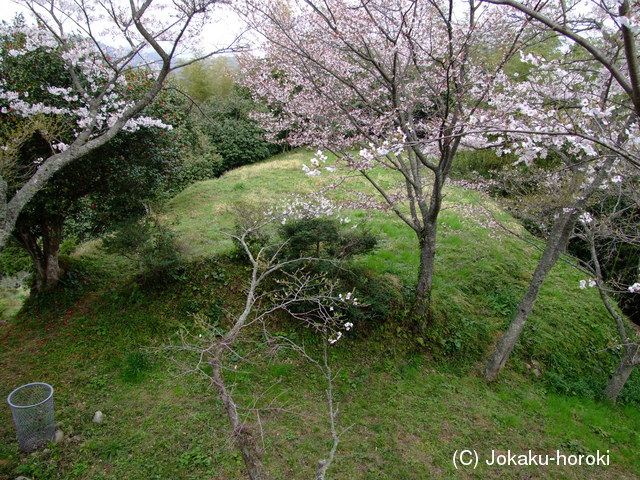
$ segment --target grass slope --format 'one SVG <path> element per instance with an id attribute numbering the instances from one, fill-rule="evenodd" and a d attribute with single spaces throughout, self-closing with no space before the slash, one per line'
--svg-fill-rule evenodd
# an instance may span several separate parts
<path id="1" fill-rule="evenodd" d="M 331 479 L 472 479 L 476 478 L 635 479 L 640 471 L 640 418 L 636 404 L 640 382 L 636 373 L 626 391 L 628 405 L 611 406 L 591 398 L 601 391 L 617 359 L 607 347 L 616 334 L 594 292 L 576 289 L 581 275 L 562 263 L 551 273 L 512 362 L 498 383 L 489 386 L 477 375 L 492 343 L 508 321 L 535 265 L 538 252 L 533 246 L 500 232 L 479 214 L 482 205 L 493 210 L 492 203 L 475 192 L 450 188 L 442 217 L 434 294 L 435 323 L 418 339 L 403 314 L 378 325 L 358 325 L 349 337 L 332 349 L 332 361 L 341 368 L 336 383 L 343 428 L 347 426 Z M 184 279 L 166 287 L 140 285 L 120 258 L 103 256 L 95 247 L 82 248 L 76 287 L 50 298 L 28 303 L 20 314 L 0 328 L 0 395 L 28 381 L 47 381 L 56 387 L 56 414 L 67 439 L 31 456 L 18 453 L 8 409 L 0 409 L 0 480 L 23 474 L 34 479 L 244 479 L 241 458 L 230 443 L 226 420 L 207 383 L 195 375 L 187 375 L 175 362 L 193 365 L 193 358 L 141 347 L 162 347 L 178 343 L 177 329 L 191 325 L 194 312 L 224 323 L 223 308 L 233 308 L 239 300 L 246 270 L 225 256 L 231 245 L 219 232 L 233 229 L 235 204 L 272 206 L 288 194 L 311 192 L 330 181 L 327 177 L 304 177 L 299 168 L 311 155 L 298 151 L 228 173 L 218 180 L 195 184 L 173 199 L 164 215 L 178 233 L 190 264 Z M 310 366 L 291 354 L 281 353 L 274 358 L 260 357 L 231 374 L 240 395 L 265 389 L 293 408 L 291 413 L 262 415 L 266 464 L 275 479 L 311 478 L 315 462 L 326 454 L 329 440 L 322 399 L 323 383 Z M 366 221 L 381 237 L 381 247 L 360 262 L 389 282 L 390 289 L 410 289 L 416 273 L 415 240 L 411 231 L 390 214 L 349 212 L 353 222 Z M 456 470 L 451 461 L 454 451 L 470 447 L 486 457 L 492 450 L 579 453 L 610 450 L 612 464 L 607 467 L 489 467 L 481 463 L 477 470 Z M 316 339 L 281 320 L 275 327 L 317 349 Z M 90 421 L 96 409 L 105 412 L 105 422 L 98 425 Z M 515 226 L 509 217 L 496 211 L 497 216 Z M 363 190 L 367 187 L 356 180 L 351 187 Z"/>

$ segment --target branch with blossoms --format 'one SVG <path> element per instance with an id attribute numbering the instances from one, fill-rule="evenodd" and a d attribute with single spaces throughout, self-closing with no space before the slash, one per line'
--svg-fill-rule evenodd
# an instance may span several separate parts
<path id="1" fill-rule="evenodd" d="M 244 359 L 237 352 L 237 346 L 261 331 L 268 354 L 273 355 L 282 348 L 294 350 L 321 371 L 326 382 L 325 398 L 332 445 L 326 457 L 317 463 L 314 480 L 324 480 L 327 472 L 334 460 L 343 430 L 338 427 L 339 410 L 332 393 L 336 375 L 329 361 L 328 349 L 342 339 L 353 327 L 353 323 L 344 321 L 340 311 L 359 304 L 352 292 L 337 292 L 337 285 L 324 275 L 306 273 L 301 270 L 289 271 L 293 267 L 321 259 L 307 257 L 281 261 L 279 253 L 285 248 L 283 243 L 255 248 L 250 240 L 275 220 L 271 218 L 245 222 L 240 232 L 229 235 L 249 259 L 250 270 L 244 295 L 244 308 L 238 313 L 227 313 L 227 329 L 200 322 L 200 334 L 182 335 L 182 345 L 169 348 L 197 354 L 197 364 L 193 370 L 205 375 L 217 393 L 228 419 L 234 444 L 240 451 L 250 480 L 266 479 L 259 439 L 256 429 L 261 429 L 260 412 L 286 410 L 270 404 L 264 409 L 257 407 L 255 402 L 248 408 L 241 407 L 225 373 L 233 359 Z M 319 360 L 304 346 L 284 336 L 271 333 L 268 322 L 278 313 L 285 313 L 303 326 L 314 331 L 322 340 L 322 355 Z M 247 414 L 255 415 L 256 420 L 252 422 Z M 251 355 L 245 355 L 246 361 L 252 361 Z"/>
<path id="2" fill-rule="evenodd" d="M 592 59 L 585 59 L 576 53 L 562 54 L 555 52 L 549 58 L 531 53 L 521 56 L 521 63 L 529 69 L 526 75 L 500 74 L 496 80 L 499 87 L 487 101 L 486 108 L 477 112 L 475 135 L 479 142 L 483 142 L 482 126 L 489 132 L 493 126 L 498 126 L 490 143 L 497 145 L 495 135 L 500 136 L 509 150 L 516 154 L 521 162 L 532 164 L 536 159 L 545 158 L 555 151 L 562 151 L 569 155 L 584 156 L 596 160 L 604 154 L 613 154 L 635 166 L 640 167 L 640 140 L 638 116 L 631 99 L 625 96 L 625 91 L 618 83 L 613 82 L 609 72 Z M 505 148 L 499 145 L 498 152 Z"/>
<path id="3" fill-rule="evenodd" d="M 630 100 L 636 116 L 640 116 L 640 73 L 637 50 L 637 26 L 640 21 L 640 14 L 637 3 L 621 0 L 614 2 L 591 1 L 587 2 L 575 2 L 553 1 L 541 3 L 531 0 L 480 0 L 484 2 L 511 7 L 520 21 L 530 23 L 534 20 L 541 28 L 555 32 L 581 48 L 596 62 L 601 66 L 600 70 L 607 78 L 606 86 L 614 85 Z"/>
<path id="4" fill-rule="evenodd" d="M 226 2 L 222 0 L 187 0 L 178 2 L 110 0 L 95 3 L 54 0 L 20 0 L 36 21 L 36 25 L 2 23 L 1 30 L 3 55 L 10 60 L 29 59 L 33 54 L 46 52 L 64 63 L 65 75 L 53 78 L 41 78 L 40 88 L 30 92 L 15 86 L 20 77 L 4 71 L 0 82 L 0 106 L 3 114 L 27 121 L 37 116 L 64 118 L 67 125 L 63 138 L 42 137 L 51 145 L 51 152 L 22 184 L 10 185 L 4 177 L 0 178 L 0 250 L 11 235 L 18 217 L 25 206 L 56 172 L 113 139 L 120 131 L 151 127 L 169 129 L 170 125 L 144 115 L 144 109 L 150 105 L 161 90 L 170 72 L 187 64 L 220 53 L 236 52 L 242 49 L 237 38 L 225 47 L 210 51 L 188 62 L 177 65 L 175 61 L 189 44 L 195 45 L 204 22 L 213 8 Z M 19 151 L 20 144 L 10 141 L 0 148 L 4 158 Z M 30 73 L 35 75 L 48 65 L 31 65 Z M 144 59 L 150 55 L 160 60 L 154 63 Z M 132 77 L 136 77 L 143 88 L 137 89 Z M 2 62 L 5 70 L 10 62 Z M 46 68 L 41 74 L 46 77 Z"/>
<path id="5" fill-rule="evenodd" d="M 316 145 L 335 154 L 341 163 L 370 183 L 382 202 L 416 233 L 416 253 L 420 259 L 413 312 L 425 326 L 429 318 L 437 236 L 437 220 L 442 207 L 442 190 L 462 140 L 481 117 L 477 114 L 492 95 L 502 67 L 529 38 L 525 28 L 516 27 L 504 16 L 494 15 L 494 7 L 479 6 L 474 0 L 458 6 L 451 2 L 403 0 L 399 1 L 291 0 L 289 4 L 250 0 L 244 14 L 247 21 L 266 39 L 261 58 L 241 58 L 243 81 L 257 97 L 265 99 L 272 108 L 270 113 L 260 115 L 262 125 L 275 136 L 285 132 L 291 145 Z M 324 156 L 321 152 L 302 168 L 307 175 L 314 176 L 326 171 Z M 390 188 L 373 172 L 374 168 L 387 169 L 399 180 Z M 498 53 L 492 61 L 487 61 L 485 48 Z M 496 34 L 504 40 L 499 49 L 495 49 Z M 403 193 L 393 190 L 399 183 Z"/>
<path id="6" fill-rule="evenodd" d="M 605 307 L 615 322 L 619 336 L 618 348 L 622 349 L 622 355 L 616 370 L 610 379 L 604 393 L 608 399 L 615 402 L 634 368 L 640 365 L 640 336 L 637 330 L 632 334 L 628 334 L 627 321 L 620 313 L 610 295 L 610 291 L 606 284 L 596 245 L 596 238 L 598 227 L 592 216 L 583 214 L 581 219 L 582 229 L 582 238 L 587 242 L 591 256 L 591 264 L 593 276 L 586 280 L 581 280 L 579 288 L 597 287 L 600 296 Z M 636 282 L 628 287 L 628 293 L 640 293 L 640 283 Z"/>

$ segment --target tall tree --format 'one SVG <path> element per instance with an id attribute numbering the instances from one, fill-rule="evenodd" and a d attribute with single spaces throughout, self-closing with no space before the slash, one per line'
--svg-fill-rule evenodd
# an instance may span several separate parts
<path id="1" fill-rule="evenodd" d="M 65 270 L 59 260 L 60 246 L 68 232 L 70 220 L 76 225 L 74 233 L 92 235 L 105 232 L 122 222 L 131 218 L 145 215 L 150 204 L 172 186 L 175 172 L 179 170 L 182 147 L 186 144 L 183 136 L 184 132 L 159 136 L 154 129 L 142 128 L 135 132 L 122 132 L 108 143 L 56 173 L 45 187 L 38 192 L 22 211 L 17 221 L 13 236 L 30 255 L 34 269 L 33 294 L 55 288 Z M 156 111 L 172 112 L 169 104 L 165 102 L 165 108 Z"/>
<path id="2" fill-rule="evenodd" d="M 35 98 L 16 88 L 12 81 L 16 78 L 5 70 L 0 89 L 3 114 L 14 114 L 27 118 L 44 117 L 73 125 L 73 137 L 62 141 L 53 134 L 42 137 L 49 143 L 50 151 L 38 166 L 15 191 L 10 191 L 6 177 L 0 178 L 0 249 L 4 246 L 14 227 L 20 212 L 33 197 L 59 170 L 106 143 L 124 129 L 134 130 L 142 125 L 163 125 L 159 120 L 141 116 L 143 109 L 149 105 L 160 91 L 169 73 L 176 68 L 175 58 L 182 53 L 181 48 L 194 39 L 208 14 L 222 0 L 186 0 L 178 2 L 108 0 L 104 2 L 60 2 L 56 0 L 22 0 L 37 22 L 35 26 L 2 24 L 2 37 L 13 39 L 7 55 L 17 59 L 37 51 L 59 51 L 66 70 L 62 84 L 53 81 L 44 86 L 46 95 Z M 147 80 L 143 94 L 136 97 L 128 96 L 127 74 L 134 68 L 152 65 L 146 72 Z M 2 163 L 7 163 L 19 148 L 10 141 L 2 146 Z M 228 48 L 206 53 L 203 57 L 230 50 L 237 46 L 234 41 Z M 33 64 L 34 69 L 46 68 L 46 64 Z"/>
<path id="3" fill-rule="evenodd" d="M 185 116 L 170 93 L 161 93 L 158 102 L 144 110 L 155 118 L 162 118 L 166 123 L 157 122 L 165 129 L 171 128 L 170 132 L 158 134 L 153 128 L 143 127 L 134 132 L 121 132 L 106 144 L 56 172 L 47 184 L 36 193 L 18 215 L 13 236 L 32 258 L 35 275 L 33 292 L 51 289 L 55 286 L 63 273 L 58 257 L 65 224 L 70 216 L 77 214 L 84 207 L 89 208 L 86 199 L 93 199 L 93 209 L 102 212 L 102 217 L 91 215 L 85 217 L 93 219 L 94 229 L 105 223 L 108 217 L 114 220 L 143 209 L 142 202 L 153 198 L 160 184 L 165 182 L 183 144 L 181 127 Z M 61 113 L 58 118 L 45 115 L 23 116 L 8 109 L 0 119 L 2 143 L 11 145 L 11 151 L 5 150 L 5 160 L 0 167 L 0 172 L 7 182 L 11 195 L 41 168 L 43 161 L 52 153 L 51 144 L 54 138 L 63 143 L 74 137 L 74 128 Z M 53 84 L 71 86 L 73 81 L 68 74 L 60 49 L 36 49 L 24 55 L 11 55 L 16 39 L 12 36 L 5 36 L 0 43 L 0 53 L 3 74 L 12 76 L 12 83 L 22 95 L 33 102 L 50 99 L 51 93 L 42 86 Z M 131 71 L 126 74 L 126 93 L 132 100 L 143 95 L 149 78 L 143 71 Z M 25 29 L 25 24 L 18 18 L 15 27 Z M 55 108 L 64 109 L 64 101 L 59 101 Z M 120 93 L 123 87 L 119 86 L 113 91 Z"/>
<path id="4" fill-rule="evenodd" d="M 457 151 L 467 133 L 486 129 L 477 113 L 489 98 L 501 66 L 514 54 L 522 39 L 523 29 L 513 30 L 510 22 L 472 0 L 463 6 L 456 2 L 401 0 L 348 1 L 332 0 L 319 2 L 299 0 L 290 3 L 249 1 L 245 17 L 265 38 L 264 58 L 244 59 L 245 82 L 256 94 L 272 105 L 271 115 L 263 115 L 264 125 L 276 135 L 287 131 L 286 141 L 294 145 L 315 145 L 335 153 L 344 166 L 359 173 L 370 183 L 390 209 L 412 229 L 417 238 L 420 262 L 414 311 L 420 318 L 428 314 L 435 259 L 438 216 L 441 210 L 443 189 Z M 380 182 L 372 171 L 378 166 L 397 175 L 394 187 Z M 322 158 L 316 158 L 305 169 L 308 174 L 319 174 Z M 492 61 L 486 61 L 486 49 L 501 53 Z M 494 43 L 497 37 L 503 42 L 499 47 Z"/>
<path id="5" fill-rule="evenodd" d="M 583 269 L 589 274 L 589 278 L 581 281 L 580 288 L 596 287 L 605 307 L 614 321 L 619 337 L 618 347 L 621 352 L 618 366 L 611 377 L 605 390 L 605 396 L 610 400 L 615 402 L 635 367 L 640 366 L 640 329 L 631 325 L 616 306 L 615 298 L 625 297 L 637 297 L 640 292 L 640 272 L 638 268 L 638 251 L 640 247 L 640 224 L 637 217 L 640 213 L 640 193 L 637 188 L 639 177 L 637 169 L 625 168 L 623 174 L 615 175 L 605 191 L 599 192 L 597 201 L 579 219 L 578 237 L 585 246 L 589 256 L 582 261 Z M 631 255 L 632 269 L 626 272 L 607 267 L 619 262 L 628 263 L 625 258 L 625 250 Z"/>
<path id="6" fill-rule="evenodd" d="M 509 98 L 493 99 L 497 104 L 512 103 L 512 125 L 507 131 L 511 140 L 519 142 L 518 152 L 524 161 L 531 161 L 552 151 L 570 155 L 583 154 L 583 166 L 590 164 L 591 174 L 585 177 L 586 183 L 575 190 L 572 200 L 559 212 L 531 281 L 507 330 L 500 339 L 485 369 L 485 377 L 494 381 L 506 363 L 536 302 L 540 288 L 550 270 L 566 248 L 579 216 L 588 204 L 589 197 L 614 174 L 612 169 L 618 161 L 626 161 L 637 169 L 640 165 L 638 110 L 635 95 L 637 54 L 629 54 L 635 47 L 634 32 L 629 27 L 632 15 L 629 4 L 622 2 L 620 11 L 603 3 L 593 4 L 595 11 L 589 14 L 577 7 L 577 2 L 550 2 L 533 6 L 512 1 L 486 1 L 513 5 L 521 14 L 514 17 L 523 23 L 538 20 L 545 31 L 548 27 L 576 43 L 566 46 L 565 55 L 550 60 L 538 55 L 529 54 L 526 59 L 534 67 L 525 78 L 505 90 Z"/>

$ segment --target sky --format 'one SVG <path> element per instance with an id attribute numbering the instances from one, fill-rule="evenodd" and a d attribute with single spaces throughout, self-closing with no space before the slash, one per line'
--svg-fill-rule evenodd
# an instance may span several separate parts
<path id="1" fill-rule="evenodd" d="M 214 9 L 215 15 L 212 16 L 212 21 L 204 29 L 199 37 L 192 53 L 203 53 L 226 46 L 236 38 L 242 31 L 242 24 L 238 16 L 227 7 L 223 7 Z M 0 11 L 2 20 L 9 21 L 18 13 L 24 13 L 26 19 L 31 18 L 29 11 L 17 2 L 10 0 L 0 0 Z"/>

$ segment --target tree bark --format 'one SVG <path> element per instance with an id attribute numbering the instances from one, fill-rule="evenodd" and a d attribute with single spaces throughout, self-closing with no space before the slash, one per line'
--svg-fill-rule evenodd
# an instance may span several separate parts
<path id="1" fill-rule="evenodd" d="M 499 340 L 496 349 L 492 355 L 485 369 L 485 378 L 489 381 L 494 381 L 506 363 L 517 342 L 527 320 L 535 304 L 541 287 L 546 277 L 561 255 L 565 251 L 574 228 L 580 211 L 584 208 L 588 200 L 599 187 L 608 175 L 615 158 L 611 155 L 605 161 L 595 178 L 585 190 L 576 202 L 567 209 L 562 209 L 554 224 L 544 249 L 542 256 L 537 265 L 527 291 L 518 306 L 513 319 L 507 330 Z"/>
<path id="2" fill-rule="evenodd" d="M 628 379 L 633 370 L 637 365 L 635 358 L 640 346 L 640 344 L 634 344 L 625 346 L 623 355 L 616 371 L 611 378 L 605 390 L 605 396 L 614 403 Z"/>
<path id="3" fill-rule="evenodd" d="M 513 319 L 508 328 L 498 342 L 497 346 L 488 363 L 485 370 L 485 378 L 489 381 L 494 381 L 506 363 L 516 344 L 524 328 L 526 322 L 535 304 L 541 287 L 546 277 L 566 247 L 574 227 L 577 214 L 573 213 L 562 213 L 555 222 L 549 239 L 532 277 L 528 289 L 519 304 Z"/>
<path id="4" fill-rule="evenodd" d="M 59 259 L 60 247 L 62 240 L 63 218 L 55 216 L 42 221 L 35 231 L 23 225 L 18 224 L 15 235 L 19 243 L 29 254 L 33 262 L 35 277 L 32 289 L 36 294 L 54 289 L 59 283 L 60 279 L 64 273 L 64 269 L 60 266 Z"/>
<path id="5" fill-rule="evenodd" d="M 236 404 L 232 395 L 227 388 L 222 368 L 225 344 L 216 346 L 209 361 L 212 371 L 211 379 L 226 412 L 232 428 L 232 434 L 235 442 L 242 455 L 250 480 L 262 480 L 262 474 L 263 468 L 261 459 L 261 455 L 257 447 L 258 442 L 250 426 L 243 422 L 238 413 Z"/>
<path id="6" fill-rule="evenodd" d="M 419 235 L 420 260 L 416 293 L 413 309 L 413 315 L 420 320 L 422 329 L 430 319 L 431 293 L 435 261 L 437 224 L 428 224 Z"/>

